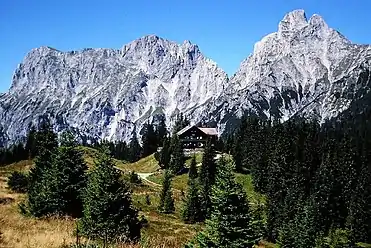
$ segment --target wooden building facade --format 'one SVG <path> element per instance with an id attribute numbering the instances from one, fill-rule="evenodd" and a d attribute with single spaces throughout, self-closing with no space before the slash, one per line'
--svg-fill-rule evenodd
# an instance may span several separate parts
<path id="1" fill-rule="evenodd" d="M 209 139 L 215 144 L 218 138 L 218 133 L 217 128 L 206 128 L 194 126 L 187 126 L 178 132 L 177 134 L 181 142 L 182 142 L 183 148 L 190 149 L 198 148 L 202 148 L 205 146 L 207 139 Z"/>

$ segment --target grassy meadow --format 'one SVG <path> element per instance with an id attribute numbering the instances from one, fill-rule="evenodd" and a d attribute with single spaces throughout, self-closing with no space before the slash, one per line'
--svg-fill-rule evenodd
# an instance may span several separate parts
<path id="1" fill-rule="evenodd" d="M 7 178 L 12 171 L 28 171 L 34 162 L 28 160 L 1 167 L 0 168 L 0 247 L 28 248 L 47 247 L 59 248 L 66 247 L 75 243 L 76 238 L 75 234 L 76 224 L 76 220 L 71 218 L 63 217 L 58 218 L 54 217 L 38 219 L 24 216 L 19 212 L 18 204 L 25 200 L 25 195 L 12 192 L 7 188 Z M 197 224 L 191 225 L 183 223 L 180 217 L 183 201 L 182 193 L 186 193 L 188 176 L 186 173 L 182 175 L 175 176 L 172 183 L 176 209 L 175 213 L 171 214 L 161 214 L 157 209 L 161 187 L 144 182 L 140 185 L 133 185 L 132 189 L 133 191 L 132 197 L 134 205 L 140 210 L 139 215 L 144 217 L 148 220 L 148 224 L 142 229 L 142 240 L 140 245 L 122 245 L 116 247 L 149 247 L 153 248 L 168 247 L 176 248 L 181 247 L 190 239 L 202 228 L 202 224 Z M 155 173 L 147 178 L 154 183 L 161 184 L 162 180 L 162 173 L 153 154 L 134 163 L 127 163 L 116 160 L 117 167 L 125 171 L 134 171 L 140 173 Z M 251 201 L 259 201 L 264 200 L 262 196 L 254 192 L 250 176 L 248 175 L 236 174 L 236 181 L 241 182 Z M 84 158 L 89 167 L 94 166 L 94 158 L 96 154 L 95 150 L 91 148 L 82 147 L 84 154 Z M 202 153 L 196 154 L 196 162 L 199 164 L 202 160 Z M 191 158 L 187 158 L 186 164 L 189 165 Z M 150 204 L 146 201 L 147 195 L 149 196 Z"/>

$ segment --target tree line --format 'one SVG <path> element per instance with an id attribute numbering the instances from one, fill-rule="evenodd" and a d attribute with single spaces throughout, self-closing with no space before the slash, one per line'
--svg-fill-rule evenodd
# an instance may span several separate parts
<path id="1" fill-rule="evenodd" d="M 292 119 L 285 122 L 263 120 L 255 117 L 247 117 L 243 119 L 237 131 L 226 139 L 224 150 L 232 154 L 235 161 L 237 172 L 251 173 L 255 189 L 266 196 L 267 201 L 265 208 L 266 220 L 264 235 L 266 239 L 279 244 L 280 247 L 329 247 L 329 240 L 342 240 L 343 244 L 335 247 L 355 247 L 358 242 L 371 243 L 371 166 L 371 139 L 370 112 L 365 112 L 359 116 L 351 113 L 344 114 L 340 119 L 332 120 L 320 125 L 315 120 L 309 121 L 298 118 Z"/>
<path id="2" fill-rule="evenodd" d="M 142 158 L 146 157 L 157 152 L 158 148 L 168 144 L 170 141 L 170 134 L 166 125 L 166 120 L 165 116 L 159 116 L 156 121 L 149 122 L 149 121 L 144 124 L 142 129 L 139 134 L 142 143 L 141 145 L 138 138 L 135 129 L 130 140 L 128 143 L 119 140 L 117 141 L 108 141 L 106 140 L 93 142 L 92 144 L 84 144 L 87 146 L 95 148 L 98 148 L 102 146 L 107 146 L 112 156 L 117 159 L 131 162 L 135 162 Z M 183 128 L 189 125 L 189 120 L 181 113 L 176 116 L 172 134 L 174 134 Z"/>
<path id="3" fill-rule="evenodd" d="M 26 193 L 26 201 L 19 205 L 21 212 L 26 215 L 36 217 L 59 216 L 70 216 L 78 219 L 78 235 L 86 236 L 90 239 L 101 241 L 106 244 L 120 242 L 138 242 L 140 238 L 140 232 L 142 224 L 138 217 L 138 210 L 132 205 L 131 192 L 128 183 L 122 180 L 121 173 L 115 167 L 115 163 L 107 147 L 103 146 L 99 149 L 99 153 L 96 157 L 93 168 L 89 170 L 84 160 L 82 152 L 76 139 L 69 131 L 65 132 L 58 138 L 48 121 L 44 119 L 35 137 L 35 154 L 34 165 L 28 174 L 13 173 L 10 177 L 8 183 L 11 188 Z"/>

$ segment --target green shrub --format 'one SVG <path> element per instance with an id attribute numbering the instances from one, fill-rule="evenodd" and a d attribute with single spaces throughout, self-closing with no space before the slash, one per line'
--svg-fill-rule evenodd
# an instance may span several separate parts
<path id="1" fill-rule="evenodd" d="M 130 174 L 130 175 L 129 179 L 130 183 L 135 184 L 141 184 L 142 182 L 140 178 L 137 173 L 136 174 L 133 170 Z"/>
<path id="2" fill-rule="evenodd" d="M 8 181 L 8 186 L 11 190 L 16 192 L 23 193 L 27 192 L 29 183 L 29 179 L 27 174 L 22 172 L 15 171 L 9 176 Z"/>

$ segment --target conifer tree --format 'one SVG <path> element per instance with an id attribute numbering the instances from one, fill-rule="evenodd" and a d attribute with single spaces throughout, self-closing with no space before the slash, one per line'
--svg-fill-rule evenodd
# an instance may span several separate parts
<path id="1" fill-rule="evenodd" d="M 197 168 L 196 158 L 195 154 L 194 154 L 191 161 L 189 169 L 189 174 L 188 172 L 189 178 L 189 182 L 191 182 L 191 179 L 196 179 L 198 177 L 198 173 Z"/>
<path id="2" fill-rule="evenodd" d="M 35 157 L 36 155 L 36 138 L 37 132 L 34 126 L 31 126 L 27 135 L 26 139 L 26 143 L 25 147 L 28 157 L 28 159 L 31 159 Z"/>
<path id="3" fill-rule="evenodd" d="M 301 248 L 310 247 L 315 247 L 316 238 L 318 234 L 318 227 L 316 219 L 316 214 L 317 216 L 315 202 L 313 202 L 313 199 L 309 199 L 308 201 L 301 210 L 295 217 L 295 222 L 296 224 L 295 229 L 290 231 L 295 234 L 295 247 Z"/>
<path id="4" fill-rule="evenodd" d="M 56 186 L 58 182 L 55 177 L 56 173 L 56 169 L 55 164 L 58 145 L 57 136 L 53 131 L 48 119 L 44 119 L 41 124 L 41 126 L 36 136 L 37 144 L 37 156 L 35 162 L 35 166 L 31 168 L 29 176 L 30 182 L 28 192 L 28 210 L 31 215 L 38 217 L 50 214 L 58 214 L 60 211 L 60 203 L 58 195 L 57 196 Z"/>
<path id="5" fill-rule="evenodd" d="M 152 153 L 156 152 L 158 143 L 156 135 L 154 128 L 152 124 L 148 122 L 149 123 L 146 123 L 144 127 L 144 131 L 142 137 L 142 153 L 141 157 L 146 157 L 152 154 Z"/>
<path id="6" fill-rule="evenodd" d="M 177 115 L 175 123 L 173 130 L 173 135 L 180 131 L 182 129 L 186 127 L 190 124 L 189 120 L 185 117 L 184 117 L 183 113 L 181 113 Z"/>
<path id="7" fill-rule="evenodd" d="M 156 132 L 158 144 L 159 146 L 163 144 L 165 139 L 166 138 L 168 133 L 165 120 L 166 122 L 165 116 L 161 116 L 160 119 L 158 126 L 156 128 Z"/>
<path id="8" fill-rule="evenodd" d="M 347 222 L 347 226 L 350 231 L 350 238 L 353 243 L 360 242 L 371 243 L 371 208 L 370 210 L 371 202 L 371 169 L 369 165 L 362 163 L 356 185 L 353 190 L 353 196 L 350 203 L 349 210 L 349 214 Z"/>
<path id="9" fill-rule="evenodd" d="M 177 135 L 174 135 L 172 138 L 173 149 L 171 154 L 171 158 L 169 167 L 172 172 L 176 174 L 177 173 L 181 171 L 184 167 L 184 160 L 185 162 L 184 155 L 182 145 Z"/>
<path id="10" fill-rule="evenodd" d="M 8 178 L 8 182 L 7 182 L 9 189 L 10 189 L 16 192 L 23 193 L 27 192 L 28 188 L 29 181 L 28 176 L 26 173 L 21 172 L 17 171 L 13 171 L 9 177 Z"/>
<path id="11" fill-rule="evenodd" d="M 182 218 L 185 223 L 195 223 L 199 221 L 200 221 L 200 201 L 199 197 L 197 181 L 193 178 L 189 177 L 188 182 L 189 187 L 183 208 L 182 213 Z"/>
<path id="12" fill-rule="evenodd" d="M 117 159 L 122 160 L 126 160 L 129 158 L 127 157 L 128 149 L 127 144 L 123 141 L 117 141 L 114 145 L 114 157 Z"/>
<path id="13" fill-rule="evenodd" d="M 244 135 L 247 130 L 247 119 L 245 118 L 241 120 L 241 124 L 239 128 L 235 134 L 233 138 L 233 143 L 231 149 L 231 153 L 233 157 L 235 164 L 235 169 L 237 172 L 241 172 L 243 167 L 242 162 L 244 158 L 243 151 L 244 139 Z"/>
<path id="14" fill-rule="evenodd" d="M 103 147 L 95 163 L 95 167 L 89 174 L 88 181 L 85 193 L 83 197 L 83 215 L 79 222 L 81 233 L 90 238 L 104 241 L 105 243 L 118 241 L 123 242 L 139 242 L 141 225 L 138 218 L 138 212 L 132 205 L 130 186 L 120 179 L 121 175 L 114 167 L 114 162 L 109 153 L 108 149 Z"/>
<path id="15" fill-rule="evenodd" d="M 160 211 L 167 214 L 175 211 L 174 198 L 173 200 L 172 193 L 171 180 L 172 176 L 170 171 L 169 170 L 165 170 L 165 171 L 162 184 L 162 190 L 160 196 L 160 203 L 158 207 Z"/>
<path id="16" fill-rule="evenodd" d="M 82 193 L 86 186 L 86 178 L 85 171 L 87 170 L 87 166 L 85 163 L 82 152 L 78 148 L 78 144 L 71 132 L 64 132 L 62 135 L 58 154 L 56 162 L 56 173 L 55 178 L 58 182 L 56 188 L 57 194 L 60 199 L 61 212 L 65 214 L 77 217 L 81 216 L 82 212 Z"/>
<path id="17" fill-rule="evenodd" d="M 208 215 L 211 205 L 211 200 L 210 198 L 212 186 L 215 182 L 216 168 L 216 164 L 214 160 L 215 154 L 210 140 L 208 140 L 205 147 L 202 160 L 202 164 L 200 170 L 199 178 L 201 203 L 200 212 L 201 219 L 205 219 Z"/>
<path id="18" fill-rule="evenodd" d="M 134 162 L 139 160 L 140 158 L 142 148 L 141 147 L 139 144 L 136 134 L 135 130 L 134 129 L 129 145 L 128 158 L 130 162 Z"/>
<path id="19" fill-rule="evenodd" d="M 161 150 L 159 154 L 159 163 L 160 167 L 164 169 L 168 169 L 169 167 L 171 157 L 170 148 L 170 142 L 169 138 L 165 137 L 163 141 L 162 149 Z"/>
<path id="20" fill-rule="evenodd" d="M 254 233 L 251 226 L 251 213 L 246 194 L 244 192 L 241 185 L 235 182 L 235 180 L 232 167 L 223 160 L 225 159 L 221 159 L 217 175 L 215 184 L 212 191 L 212 209 L 210 217 L 206 221 L 205 230 L 200 232 L 188 246 L 188 247 L 211 248 L 242 248 L 251 247 L 255 243 L 257 238 Z"/>

